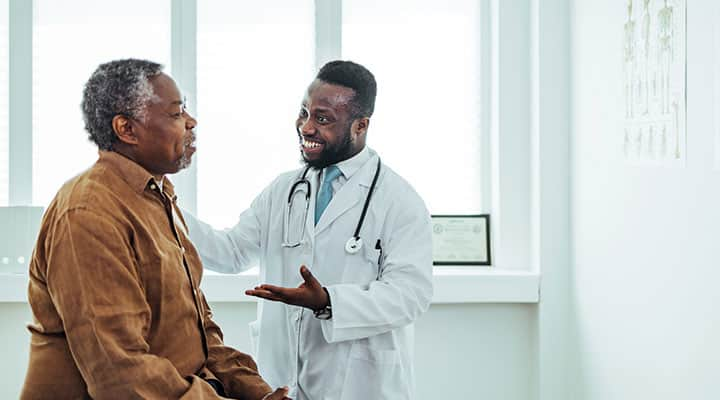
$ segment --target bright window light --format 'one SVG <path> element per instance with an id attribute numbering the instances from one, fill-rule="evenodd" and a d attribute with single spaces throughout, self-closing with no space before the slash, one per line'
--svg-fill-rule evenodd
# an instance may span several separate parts
<path id="1" fill-rule="evenodd" d="M 385 162 L 411 183 L 424 199 L 432 214 L 482 212 L 481 127 L 481 95 L 480 56 L 481 50 L 479 0 L 398 0 L 389 2 L 378 0 L 343 0 L 342 47 L 343 58 L 361 63 L 373 72 L 378 83 L 378 93 L 375 110 L 368 133 L 368 146 L 376 149 Z"/>
<path id="2" fill-rule="evenodd" d="M 0 0 L 0 206 L 7 206 L 9 199 L 8 185 L 9 173 L 9 165 L 8 150 L 9 146 L 8 137 L 8 69 L 9 65 L 8 32 L 8 12 L 9 8 L 7 0 Z"/>
<path id="3" fill-rule="evenodd" d="M 122 4 L 88 0 L 75 0 L 71 2 L 48 0 L 35 0 L 33 66 L 34 70 L 33 85 L 33 204 L 46 206 L 61 185 L 66 181 L 91 166 L 97 158 L 97 147 L 90 141 L 85 131 L 80 108 L 83 86 L 94 70 L 101 63 L 120 58 L 138 58 L 149 59 L 164 64 L 169 74 L 170 70 L 170 1 L 124 0 Z"/>
<path id="4" fill-rule="evenodd" d="M 197 48 L 197 115 L 198 123 L 197 180 L 198 216 L 217 227 L 233 226 L 238 216 L 265 187 L 280 173 L 300 167 L 300 155 L 296 138 L 294 122 L 307 86 L 314 76 L 314 2 L 310 0 L 271 0 L 260 2 L 239 2 L 227 0 L 198 1 Z"/>

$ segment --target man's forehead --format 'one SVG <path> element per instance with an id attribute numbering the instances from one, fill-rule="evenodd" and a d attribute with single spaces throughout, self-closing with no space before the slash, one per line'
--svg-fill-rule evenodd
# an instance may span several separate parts
<path id="1" fill-rule="evenodd" d="M 161 73 L 149 80 L 153 87 L 154 96 L 153 96 L 156 103 L 172 104 L 182 104 L 183 100 L 182 95 L 174 80 L 169 76 L 163 73 Z"/>
<path id="2" fill-rule="evenodd" d="M 347 108 L 355 92 L 351 89 L 343 86 L 332 84 L 317 80 L 315 80 L 308 88 L 302 103 L 307 107 Z"/>

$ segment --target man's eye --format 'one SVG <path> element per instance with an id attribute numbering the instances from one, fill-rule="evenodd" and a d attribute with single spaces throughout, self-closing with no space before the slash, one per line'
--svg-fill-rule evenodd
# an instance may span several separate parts
<path id="1" fill-rule="evenodd" d="M 307 116 L 307 111 L 303 109 L 302 109 L 299 114 L 299 117 L 302 118 L 306 118 Z"/>
<path id="2" fill-rule="evenodd" d="M 316 118 L 319 123 L 327 123 L 328 121 L 329 120 L 325 117 L 323 116 L 319 116 Z"/>

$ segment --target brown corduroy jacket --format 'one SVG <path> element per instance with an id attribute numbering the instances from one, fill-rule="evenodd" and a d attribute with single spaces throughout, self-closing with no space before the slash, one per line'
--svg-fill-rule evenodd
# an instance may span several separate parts
<path id="1" fill-rule="evenodd" d="M 221 330 L 211 319 L 212 315 L 200 287 L 202 267 L 198 254 L 187 236 L 185 223 L 176 204 L 173 186 L 166 178 L 162 188 L 143 167 L 117 153 L 101 151 L 96 165 L 64 185 L 46 210 L 30 266 L 29 300 L 35 321 L 29 327 L 31 334 L 30 359 L 21 399 L 220 399 L 206 379 L 218 379 L 229 398 L 258 400 L 272 390 L 259 375 L 251 357 L 224 345 Z"/>

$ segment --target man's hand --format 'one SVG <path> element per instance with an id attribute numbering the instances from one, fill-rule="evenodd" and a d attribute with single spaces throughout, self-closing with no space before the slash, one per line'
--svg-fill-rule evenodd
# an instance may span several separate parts
<path id="1" fill-rule="evenodd" d="M 305 307 L 314 310 L 319 310 L 329 305 L 329 296 L 320 283 L 311 273 L 307 267 L 303 265 L 300 269 L 300 273 L 305 281 L 296 288 L 289 288 L 281 287 L 265 284 L 255 287 L 254 290 L 246 290 L 245 295 L 258 297 L 273 301 L 279 301 L 287 304 Z"/>
<path id="2" fill-rule="evenodd" d="M 261 400 L 291 400 L 291 399 L 287 397 L 288 391 L 288 387 L 283 387 L 278 388 L 273 392 L 269 393 L 262 398 Z"/>

